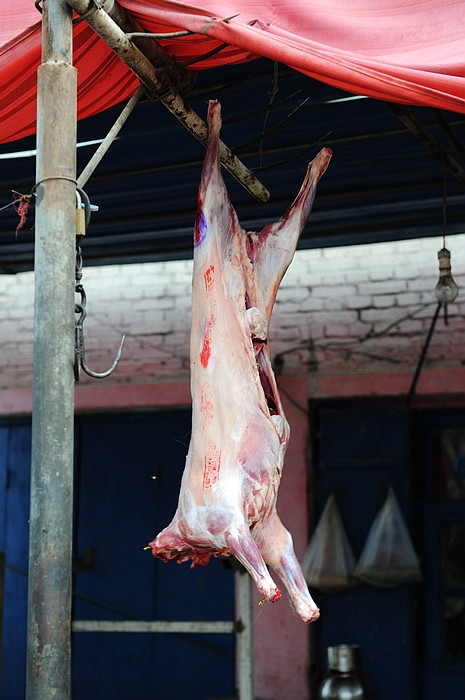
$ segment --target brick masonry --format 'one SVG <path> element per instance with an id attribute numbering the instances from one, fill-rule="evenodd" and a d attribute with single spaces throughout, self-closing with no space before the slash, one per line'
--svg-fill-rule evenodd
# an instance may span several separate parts
<path id="1" fill-rule="evenodd" d="M 414 371 L 435 309 L 434 289 L 438 274 L 437 252 L 443 245 L 439 233 L 437 238 L 358 246 L 298 251 L 282 283 L 275 306 L 270 332 L 270 345 L 273 357 L 279 355 L 283 362 L 280 371 L 287 376 L 314 373 L 364 373 L 388 371 Z M 189 379 L 189 337 L 191 310 L 191 281 L 192 261 L 167 262 L 84 268 L 83 282 L 89 299 L 85 331 L 88 366 L 100 372 L 109 365 L 123 333 L 127 336 L 122 359 L 117 372 L 106 383 L 149 383 Z M 33 273 L 22 273 L 14 276 L 0 275 L 0 390 L 32 388 L 33 316 Z M 450 236 L 446 243 L 452 255 L 452 272 L 460 289 L 457 301 L 449 306 L 448 326 L 439 318 L 424 367 L 439 368 L 462 367 L 465 361 L 465 235 Z M 82 384 L 96 382 L 82 375 Z"/>

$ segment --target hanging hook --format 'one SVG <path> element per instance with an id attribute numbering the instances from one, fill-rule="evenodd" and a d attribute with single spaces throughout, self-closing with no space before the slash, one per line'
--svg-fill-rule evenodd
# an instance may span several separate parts
<path id="1" fill-rule="evenodd" d="M 85 358 L 85 348 L 83 324 L 87 314 L 86 309 L 86 293 L 81 284 L 76 284 L 76 292 L 81 295 L 81 303 L 76 303 L 75 308 L 75 312 L 81 314 L 76 323 L 75 332 L 75 351 L 74 370 L 75 380 L 79 382 L 81 369 L 89 376 L 100 379 L 110 376 L 116 368 L 120 360 L 125 339 L 125 335 L 123 335 L 117 352 L 114 360 L 110 368 L 103 372 L 96 372 L 92 370 L 87 366 Z"/>
<path id="2" fill-rule="evenodd" d="M 83 286 L 81 282 L 83 261 L 81 248 L 79 244 L 80 239 L 85 235 L 85 230 L 90 218 L 90 213 L 92 209 L 89 199 L 83 190 L 78 187 L 76 192 L 77 204 L 77 210 L 82 211 L 81 207 L 84 203 L 85 216 L 85 220 L 81 222 L 82 226 L 77 227 L 76 259 L 75 268 L 75 293 L 80 295 L 80 302 L 75 304 L 75 313 L 79 315 L 75 327 L 74 377 L 76 382 L 80 380 L 81 369 L 89 376 L 100 379 L 110 376 L 116 368 L 120 360 L 125 339 L 125 335 L 123 335 L 117 352 L 114 360 L 110 368 L 104 372 L 95 372 L 88 367 L 85 358 L 85 347 L 83 325 L 87 314 L 86 307 L 87 297 Z"/>

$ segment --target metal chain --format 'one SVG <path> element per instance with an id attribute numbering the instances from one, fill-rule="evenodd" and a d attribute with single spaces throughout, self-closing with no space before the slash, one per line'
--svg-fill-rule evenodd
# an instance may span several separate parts
<path id="1" fill-rule="evenodd" d="M 82 250 L 79 244 L 79 239 L 76 239 L 76 246 L 75 282 L 75 293 L 80 296 L 80 302 L 75 302 L 75 314 L 79 314 L 79 318 L 76 320 L 75 331 L 75 347 L 74 370 L 75 381 L 80 381 L 81 359 L 84 355 L 84 347 L 83 324 L 87 314 L 86 309 L 86 294 L 83 285 L 81 284 L 83 263 Z"/>
<path id="2" fill-rule="evenodd" d="M 122 336 L 121 342 L 113 363 L 107 371 L 99 373 L 94 371 L 87 367 L 85 359 L 85 349 L 83 325 L 87 314 L 86 306 L 87 298 L 82 282 L 83 257 L 81 248 L 79 244 L 81 237 L 77 237 L 76 242 L 75 288 L 75 293 L 80 296 L 80 301 L 75 301 L 75 314 L 80 316 L 76 319 L 75 332 L 74 376 L 76 382 L 80 380 L 81 369 L 87 374 L 94 378 L 107 378 L 116 368 L 120 359 L 125 338 L 125 335 Z"/>

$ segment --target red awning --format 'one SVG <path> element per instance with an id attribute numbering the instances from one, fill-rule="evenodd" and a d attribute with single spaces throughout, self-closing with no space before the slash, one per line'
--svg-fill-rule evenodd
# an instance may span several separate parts
<path id="1" fill-rule="evenodd" d="M 351 92 L 389 101 L 414 105 L 427 105 L 458 112 L 465 112 L 465 17 L 462 0 L 353 0 L 289 0 L 283 3 L 264 0 L 205 0 L 180 3 L 173 0 L 119 0 L 122 4 L 147 31 L 160 33 L 188 29 L 195 33 L 181 38 L 160 41 L 167 53 L 182 62 L 196 58 L 227 42 L 228 47 L 192 66 L 196 71 L 228 63 L 244 62 L 262 56 L 281 62 L 313 78 Z M 0 142 L 12 141 L 35 132 L 36 113 L 36 71 L 40 62 L 41 44 L 40 17 L 31 0 L 2 0 L 2 20 L 0 30 Z M 78 70 L 78 119 L 95 114 L 129 97 L 136 89 L 139 81 L 86 23 L 77 23 L 74 30 L 74 62 Z"/>

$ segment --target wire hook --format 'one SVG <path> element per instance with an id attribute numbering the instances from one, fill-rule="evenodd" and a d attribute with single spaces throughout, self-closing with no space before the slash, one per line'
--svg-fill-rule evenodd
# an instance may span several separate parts
<path id="1" fill-rule="evenodd" d="M 80 302 L 75 302 L 75 313 L 80 315 L 75 324 L 74 378 L 76 382 L 80 380 L 81 369 L 89 376 L 99 379 L 105 378 L 111 375 L 116 368 L 120 360 L 126 335 L 123 335 L 117 352 L 114 360 L 110 368 L 103 372 L 96 372 L 92 370 L 87 366 L 85 356 L 85 346 L 83 325 L 87 314 L 86 306 L 87 296 L 83 286 L 81 282 L 83 261 L 81 248 L 79 244 L 82 235 L 78 235 L 76 246 L 75 281 L 75 293 L 80 295 Z M 86 211 L 86 220 L 84 224 L 84 232 L 90 218 L 90 214 L 92 207 L 86 194 L 77 187 L 76 198 L 77 196 L 77 208 L 80 209 L 81 205 L 81 194 L 84 201 L 84 208 Z"/>
<path id="2" fill-rule="evenodd" d="M 119 347 L 114 360 L 110 368 L 103 372 L 96 372 L 92 370 L 86 365 L 85 356 L 85 351 L 84 338 L 82 326 L 76 326 L 76 331 L 75 344 L 76 342 L 74 372 L 76 381 L 79 381 L 81 368 L 89 377 L 100 379 L 110 376 L 116 368 L 120 360 L 125 339 L 125 335 L 122 336 Z"/>
<path id="3" fill-rule="evenodd" d="M 75 312 L 80 314 L 80 318 L 77 320 L 75 328 L 75 348 L 74 371 L 75 380 L 79 382 L 81 369 L 89 376 L 100 379 L 110 376 L 116 368 L 120 360 L 126 335 L 122 336 L 119 347 L 114 360 L 110 368 L 103 372 L 96 372 L 92 370 L 87 366 L 85 358 L 85 348 L 83 324 L 87 314 L 86 307 L 86 293 L 81 284 L 76 284 L 76 292 L 81 295 L 81 303 L 75 305 Z"/>

